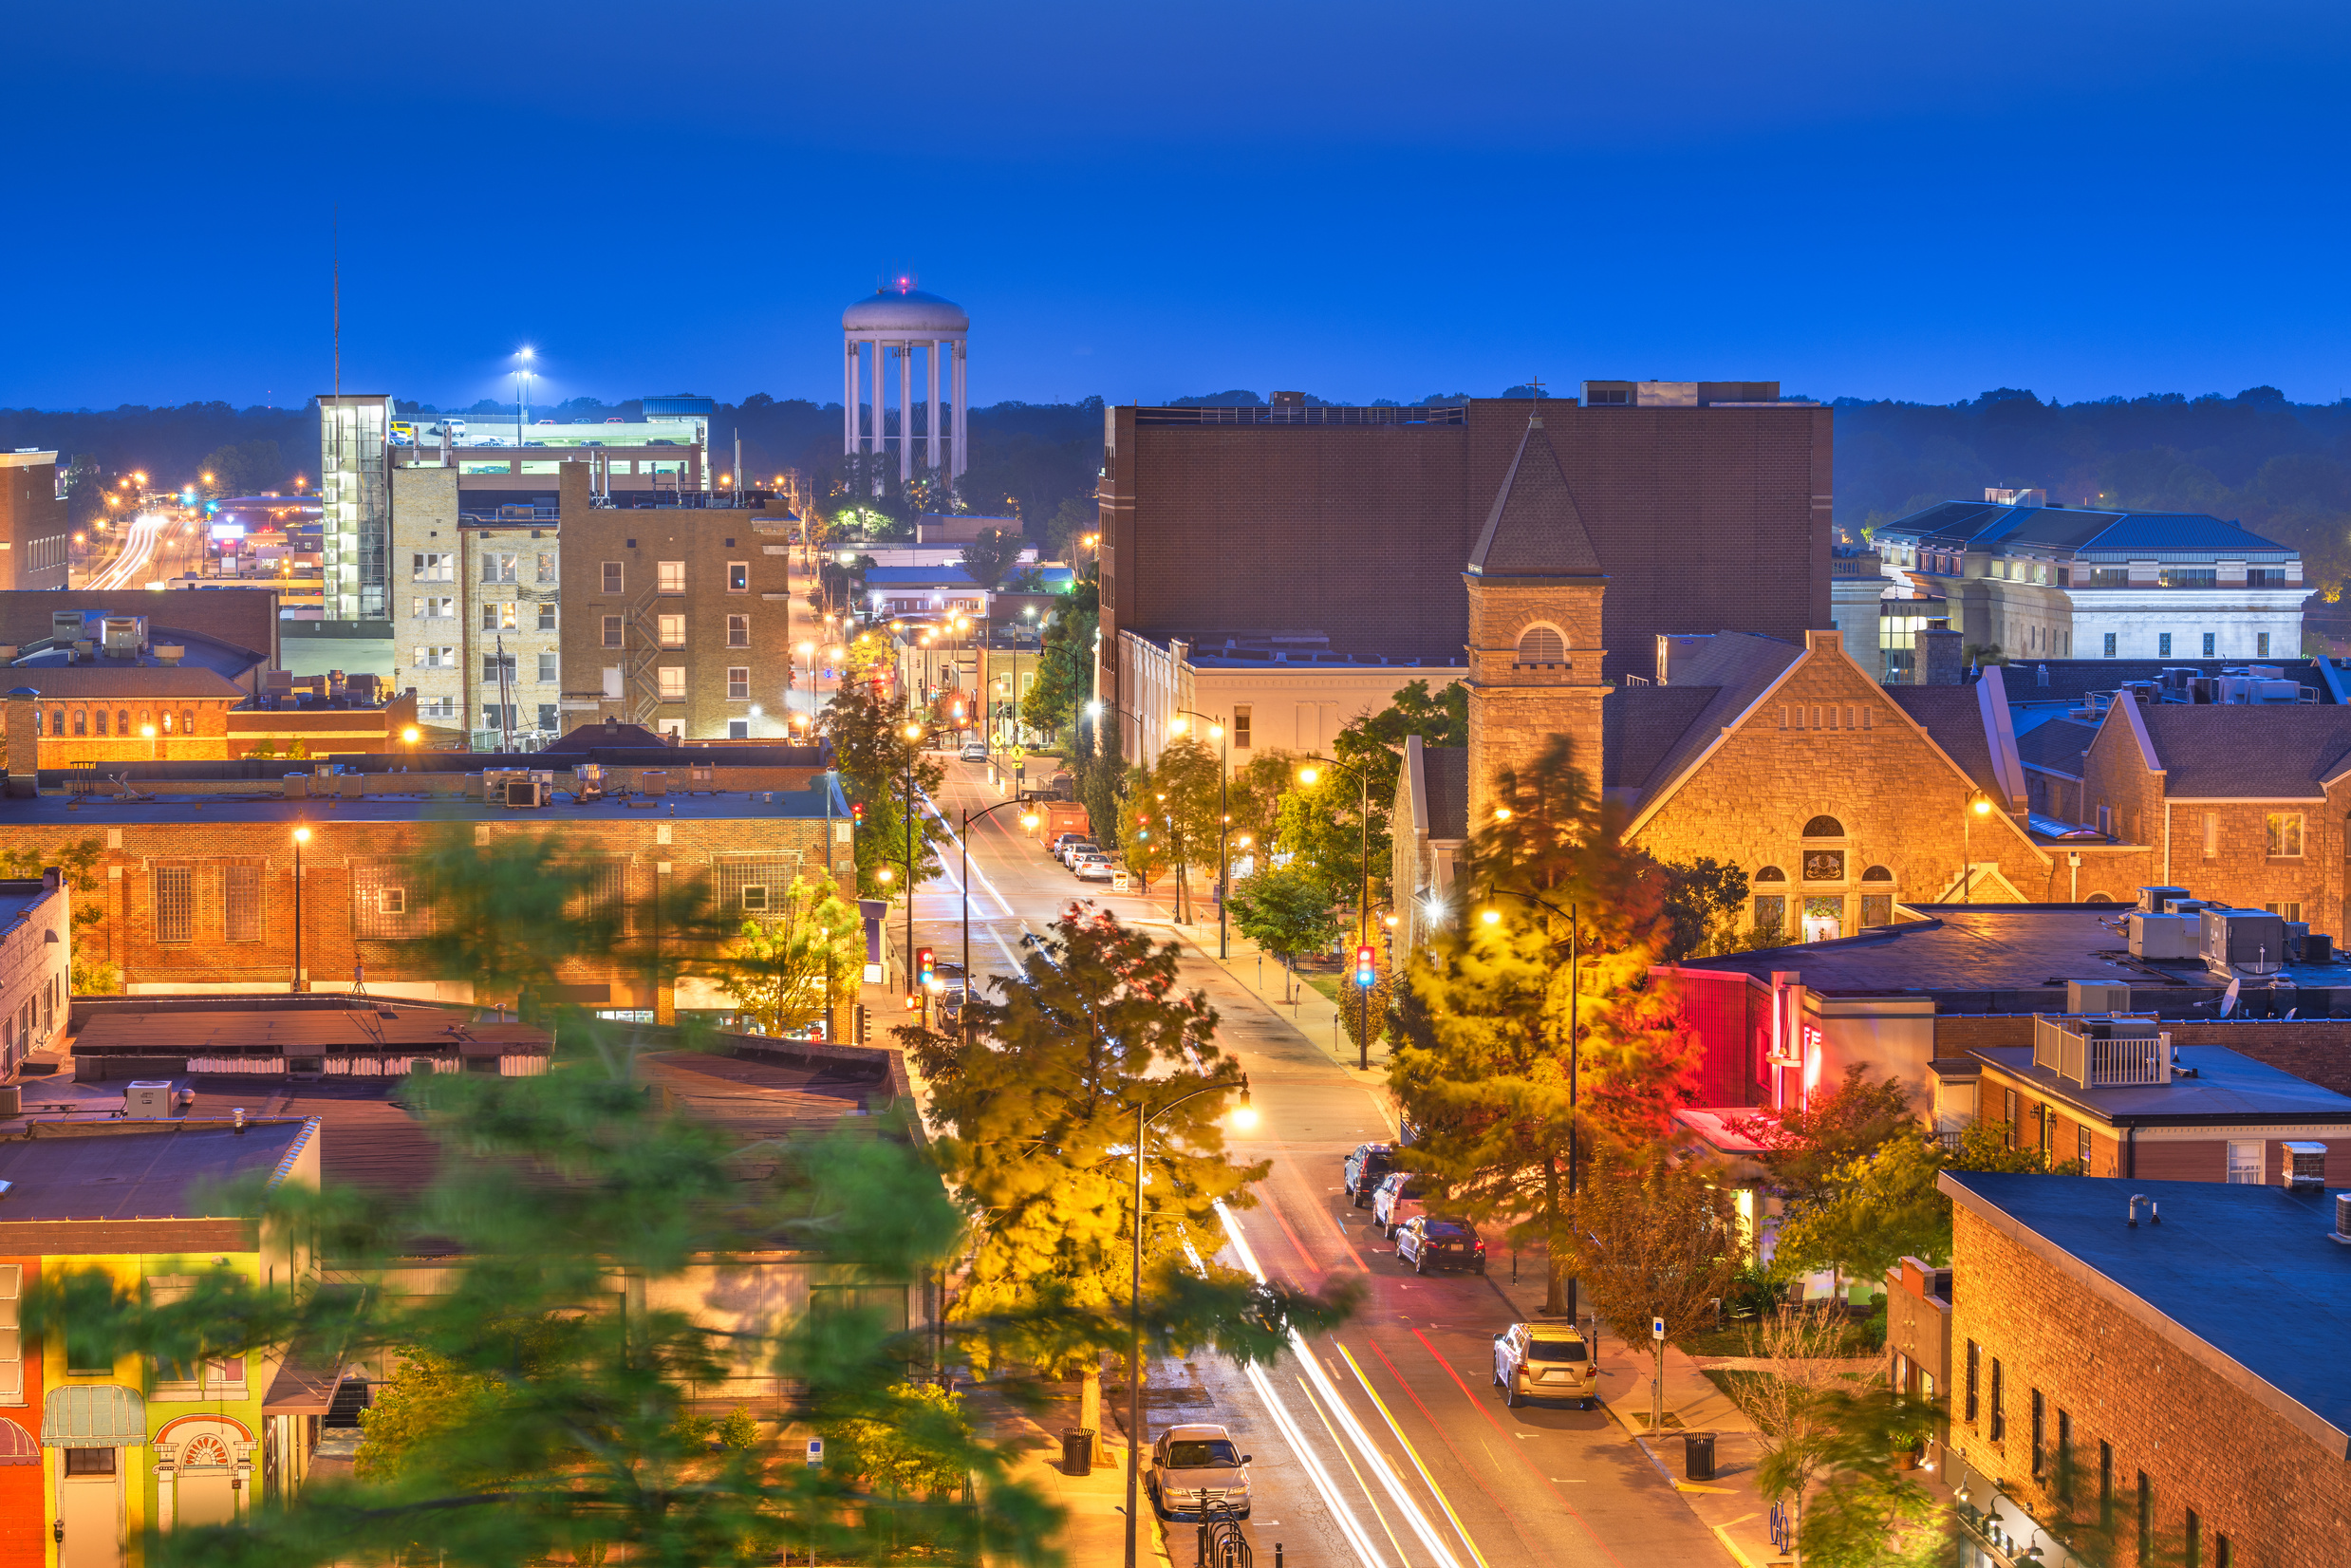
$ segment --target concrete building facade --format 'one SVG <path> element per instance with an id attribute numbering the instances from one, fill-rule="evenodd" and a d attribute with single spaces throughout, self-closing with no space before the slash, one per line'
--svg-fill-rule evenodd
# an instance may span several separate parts
<path id="1" fill-rule="evenodd" d="M 1329 756 L 1338 732 L 1358 717 L 1386 709 L 1403 685 L 1421 681 L 1433 694 L 1465 678 L 1468 668 L 1457 663 L 1349 658 L 1334 652 L 1318 632 L 1243 632 L 1204 637 L 1125 632 L 1119 656 L 1129 702 L 1120 715 L 1123 756 L 1150 767 L 1175 732 L 1169 727 L 1183 712 L 1203 713 L 1228 730 L 1229 766 L 1237 770 L 1268 752 Z M 1023 671 L 1022 691 L 1035 679 Z"/>

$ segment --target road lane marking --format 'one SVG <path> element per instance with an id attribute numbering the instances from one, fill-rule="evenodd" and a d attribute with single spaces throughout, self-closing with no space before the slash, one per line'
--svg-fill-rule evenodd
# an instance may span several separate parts
<path id="1" fill-rule="evenodd" d="M 1526 1526 L 1453 1445 L 1443 1426 L 1376 1341 L 1367 1338 L 1366 1342 L 1386 1367 L 1398 1385 L 1420 1410 L 1454 1460 L 1510 1523 L 1522 1541 L 1531 1548 L 1540 1550 L 1543 1556 L 1557 1561 L 1546 1546 L 1540 1545 Z M 1488 1446 L 1481 1440 L 1480 1446 L 1490 1461 L 1499 1464 Z"/>
<path id="2" fill-rule="evenodd" d="M 1385 1402 L 1378 1394 L 1351 1353 L 1342 1344 L 1338 1347 L 1341 1355 L 1402 1447 L 1427 1487 L 1452 1524 L 1455 1533 L 1480 1568 L 1491 1568 L 1471 1540 L 1445 1491 L 1436 1481 Z"/>
<path id="3" fill-rule="evenodd" d="M 1376 1499 L 1348 1452 L 1347 1447 L 1302 1377 L 1297 1382 L 1304 1396 L 1329 1432 L 1334 1447 L 1345 1462 L 1396 1553 L 1398 1560 L 1409 1565 L 1409 1559 L 1377 1503 Z"/>
<path id="4" fill-rule="evenodd" d="M 1500 1435 L 1502 1429 L 1483 1402 L 1472 1394 L 1459 1374 L 1420 1330 L 1414 1329 L 1414 1335 L 1460 1390 L 1464 1396 Z M 1623 1560 L 1564 1495 L 1555 1492 L 1555 1497 L 1584 1530 L 1595 1544 L 1622 1568 Z M 1533 1471 L 1533 1461 L 1527 1458 L 1524 1450 L 1519 1450 L 1523 1460 Z M 1516 1434 L 1529 1438 L 1535 1434 Z"/>

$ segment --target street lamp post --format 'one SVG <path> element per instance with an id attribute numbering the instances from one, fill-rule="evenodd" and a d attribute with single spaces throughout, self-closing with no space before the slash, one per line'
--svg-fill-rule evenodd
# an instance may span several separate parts
<path id="1" fill-rule="evenodd" d="M 293 972 L 289 989 L 295 993 L 308 990 L 304 968 L 303 912 L 303 849 L 310 836 L 310 829 L 306 825 L 297 825 L 291 833 L 294 849 L 294 957 Z"/>
<path id="2" fill-rule="evenodd" d="M 1323 762 L 1355 776 L 1359 785 L 1360 797 L 1359 821 L 1359 884 L 1358 926 L 1355 945 L 1360 946 L 1369 942 L 1370 919 L 1368 879 L 1369 775 L 1360 769 L 1323 756 L 1311 755 L 1306 760 Z M 1359 986 L 1359 1071 L 1369 1071 L 1369 1013 L 1370 988 Z M 1299 777 L 1310 786 L 1317 781 L 1317 770 L 1308 767 L 1300 770 Z"/>
<path id="3" fill-rule="evenodd" d="M 1025 804 L 1017 799 L 998 803 L 975 814 L 967 808 L 962 812 L 961 893 L 961 897 L 962 977 L 964 994 L 962 1008 L 959 1012 L 959 1031 L 968 1037 L 968 1012 L 974 994 L 973 971 L 971 966 L 969 837 L 972 825 L 1000 811 Z M 1019 818 L 1024 828 L 1033 830 L 1039 819 L 1033 812 Z"/>
<path id="4" fill-rule="evenodd" d="M 1223 724 L 1193 710 L 1180 710 L 1171 728 L 1180 734 L 1187 719 L 1197 719 L 1208 725 L 1210 735 L 1220 742 L 1220 854 L 1218 890 L 1219 924 L 1219 957 L 1221 961 L 1228 959 L 1228 925 L 1229 872 L 1228 839 L 1230 823 L 1229 809 L 1229 736 Z"/>
<path id="5" fill-rule="evenodd" d="M 1971 903 L 1972 881 L 1971 828 L 1974 817 L 1989 815 L 1993 802 L 1985 792 L 1979 789 L 1972 793 L 1963 812 L 1963 870 L 1962 904 Z"/>
<path id="6" fill-rule="evenodd" d="M 1534 895 L 1510 889 L 1489 888 L 1488 898 L 1513 897 L 1532 904 L 1568 920 L 1570 954 L 1569 1084 L 1569 1149 L 1568 1194 L 1572 1204 L 1578 1191 L 1579 1134 L 1577 1113 L 1579 1072 L 1579 996 L 1580 933 L 1577 904 L 1570 903 L 1564 909 Z M 1567 1288 L 1567 1312 L 1571 1323 L 1577 1320 L 1577 1282 L 1571 1275 Z M 1489 925 L 1500 924 L 1501 911 L 1490 907 L 1483 911 L 1483 921 Z"/>
<path id="7" fill-rule="evenodd" d="M 1128 1360 L 1129 1404 L 1126 1508 L 1125 1568 L 1138 1568 L 1138 1535 L 1139 1453 L 1143 1434 L 1141 1421 L 1141 1367 L 1140 1280 L 1143 1246 L 1143 1196 L 1146 1137 L 1148 1126 L 1161 1116 L 1203 1094 L 1240 1090 L 1240 1103 L 1233 1112 L 1234 1126 L 1244 1130 L 1256 1122 L 1246 1073 L 1190 1092 L 1148 1113 L 1142 1100 L 1135 1102 L 1134 1172 L 1129 1307 L 1130 1340 Z"/>
<path id="8" fill-rule="evenodd" d="M 923 730 L 919 724 L 910 721 L 905 726 L 904 733 L 907 742 L 905 770 L 905 790 L 906 823 L 906 846 L 905 865 L 907 878 L 905 928 L 906 936 L 904 959 L 910 987 L 914 980 L 912 966 L 914 959 L 914 905 L 916 883 L 915 837 L 916 824 L 913 801 L 913 768 Z"/>

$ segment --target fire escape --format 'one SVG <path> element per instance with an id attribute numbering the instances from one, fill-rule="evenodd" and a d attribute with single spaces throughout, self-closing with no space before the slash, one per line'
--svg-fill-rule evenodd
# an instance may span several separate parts
<path id="1" fill-rule="evenodd" d="M 660 637 L 657 606 L 664 598 L 679 598 L 676 594 L 663 595 L 658 585 L 630 605 L 625 618 L 623 694 L 627 706 L 627 721 L 644 728 L 657 730 L 662 704 L 656 663 L 663 651 Z"/>

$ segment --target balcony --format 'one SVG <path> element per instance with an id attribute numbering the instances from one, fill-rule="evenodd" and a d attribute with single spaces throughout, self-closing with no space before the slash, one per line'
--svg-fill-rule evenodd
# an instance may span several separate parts
<path id="1" fill-rule="evenodd" d="M 2070 1081 L 2084 1089 L 2168 1085 L 2171 1080 L 2172 1043 L 2168 1034 L 2159 1031 L 2154 1018 L 2122 1017 L 2080 1019 L 2080 1030 L 2069 1029 L 2064 1021 L 2036 1015 L 2034 1022 L 2034 1066 L 2051 1071 L 2062 1082 Z"/>

